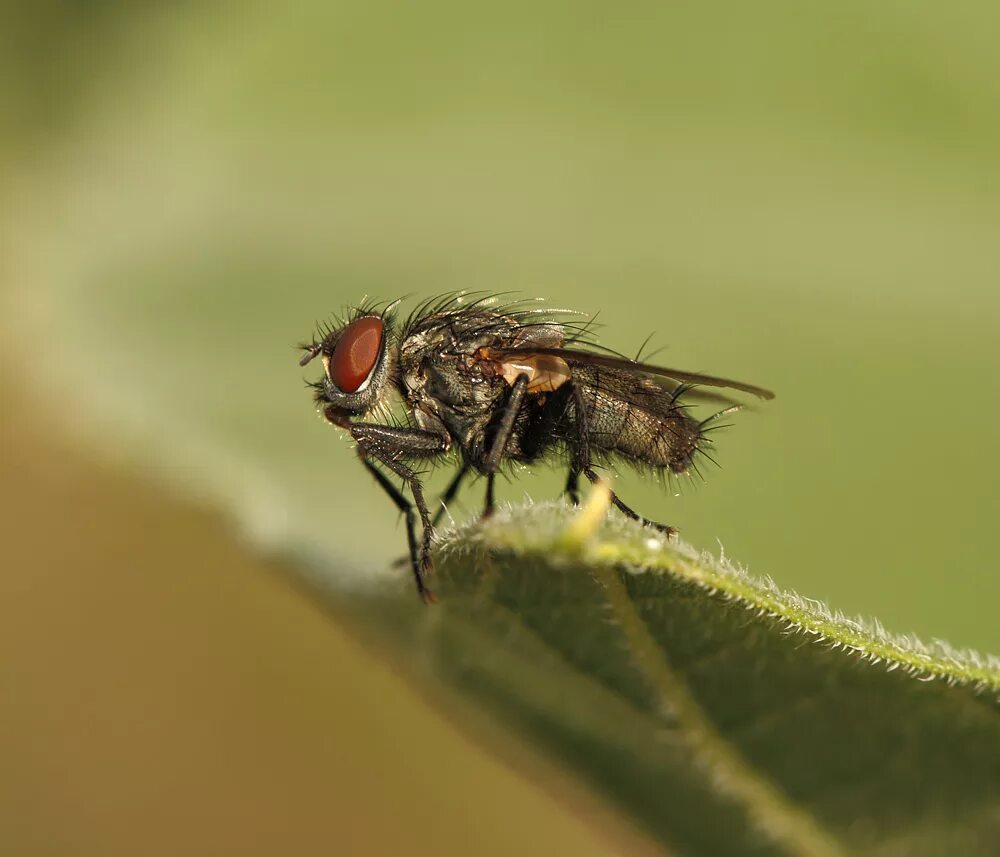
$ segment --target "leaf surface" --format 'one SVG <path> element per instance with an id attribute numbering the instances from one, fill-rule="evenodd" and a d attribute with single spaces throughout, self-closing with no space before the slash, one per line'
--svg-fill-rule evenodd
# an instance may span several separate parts
<path id="1" fill-rule="evenodd" d="M 426 610 L 408 590 L 351 599 L 350 608 L 378 636 L 390 640 L 419 676 L 457 688 L 580 773 L 677 854 L 886 855 L 995 854 L 1000 840 L 1000 674 L 996 660 L 893 636 L 874 625 L 851 620 L 658 535 L 617 516 L 581 528 L 575 512 L 559 504 L 511 508 L 490 522 L 453 530 L 442 543 L 436 586 L 442 603 Z"/>

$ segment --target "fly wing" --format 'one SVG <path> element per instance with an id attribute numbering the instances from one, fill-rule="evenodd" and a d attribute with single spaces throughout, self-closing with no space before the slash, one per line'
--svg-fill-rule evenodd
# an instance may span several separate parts
<path id="1" fill-rule="evenodd" d="M 601 366 L 639 374 L 656 376 L 678 382 L 734 390 L 768 400 L 775 398 L 774 392 L 764 388 L 729 379 L 704 374 L 672 369 L 588 351 L 562 348 L 532 347 L 520 347 L 504 349 L 489 348 L 490 359 L 512 359 L 533 356 L 551 356 L 561 358 L 570 364 L 579 363 Z M 702 398 L 729 400 L 724 395 L 701 391 Z M 692 391 L 692 396 L 700 391 Z"/>
<path id="2" fill-rule="evenodd" d="M 689 385 L 660 376 L 655 378 L 656 383 L 670 393 L 674 393 L 680 388 L 685 387 L 683 394 L 685 403 L 695 402 L 701 404 L 720 404 L 728 406 L 736 406 L 741 410 L 747 408 L 742 402 L 734 397 L 717 390 Z"/>

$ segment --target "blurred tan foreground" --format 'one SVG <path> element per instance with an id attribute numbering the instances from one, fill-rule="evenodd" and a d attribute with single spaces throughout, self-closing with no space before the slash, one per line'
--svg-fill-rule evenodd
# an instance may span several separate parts
<path id="1" fill-rule="evenodd" d="M 237 547 L 218 520 L 162 496 L 152 487 L 93 462 L 46 427 L 26 397 L 4 384 L 5 417 L 0 423 L 0 478 L 5 557 L 0 582 L 0 849 L 4 855 L 351 854 L 565 854 L 653 853 L 649 846 L 571 787 L 560 802 L 473 744 L 432 710 L 406 684 L 257 559 Z"/>

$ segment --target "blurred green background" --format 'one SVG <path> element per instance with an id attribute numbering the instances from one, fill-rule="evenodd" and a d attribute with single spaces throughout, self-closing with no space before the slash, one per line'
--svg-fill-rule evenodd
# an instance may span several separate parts
<path id="1" fill-rule="evenodd" d="M 602 343 L 629 353 L 651 332 L 662 363 L 758 382 L 779 392 L 777 401 L 738 416 L 717 441 L 721 468 L 666 493 L 654 479 L 624 471 L 617 488 L 636 509 L 681 527 L 683 538 L 847 612 L 878 616 L 889 629 L 1000 651 L 1000 578 L 994 569 L 996 423 L 1000 415 L 1000 171 L 1000 8 L 987 2 L 686 4 L 448 3 L 125 4 L 109 2 L 7 6 L 0 53 L 2 270 L 7 366 L 78 429 L 227 514 L 267 546 L 305 545 L 326 554 L 345 587 L 379 577 L 404 544 L 394 511 L 338 436 L 314 417 L 291 346 L 348 302 L 457 289 L 513 291 L 600 315 Z M 503 487 L 507 499 L 552 497 L 563 478 L 540 469 Z M 454 511 L 459 517 L 479 508 L 480 485 Z"/>

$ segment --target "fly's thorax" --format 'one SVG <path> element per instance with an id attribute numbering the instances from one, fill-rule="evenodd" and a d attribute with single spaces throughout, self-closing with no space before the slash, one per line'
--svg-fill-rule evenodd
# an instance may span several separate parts
<path id="1" fill-rule="evenodd" d="M 477 366 L 469 364 L 466 355 L 440 352 L 424 350 L 419 356 L 413 352 L 401 355 L 400 370 L 400 387 L 408 406 L 423 428 L 422 421 L 442 427 L 462 448 L 468 448 L 488 423 L 503 394 L 504 384 L 502 380 L 485 373 Z"/>

